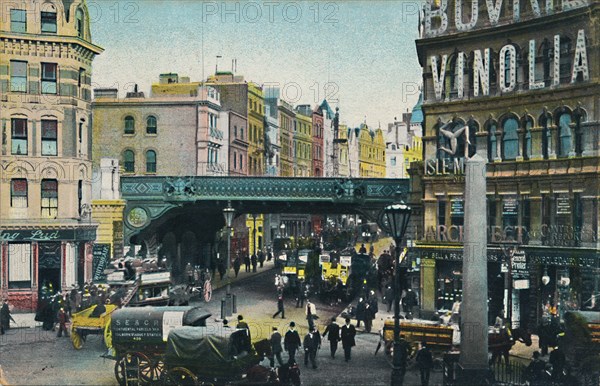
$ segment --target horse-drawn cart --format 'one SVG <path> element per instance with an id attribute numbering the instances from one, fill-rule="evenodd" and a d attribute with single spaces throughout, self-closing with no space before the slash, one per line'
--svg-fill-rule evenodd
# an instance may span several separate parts
<path id="1" fill-rule="evenodd" d="M 117 380 L 121 386 L 135 384 L 139 385 L 152 383 L 162 380 L 163 370 L 163 357 L 166 349 L 168 334 L 172 329 L 183 326 L 194 326 L 206 330 L 206 320 L 211 314 L 198 307 L 181 306 L 177 307 L 149 307 L 123 308 L 113 313 L 111 322 L 112 342 L 112 347 L 116 361 L 114 371 Z"/>
<path id="2" fill-rule="evenodd" d="M 415 322 L 404 320 L 400 320 L 400 338 L 404 339 L 408 344 L 408 354 L 411 359 L 418 349 L 418 344 L 422 342 L 426 343 L 434 353 L 441 353 L 450 350 L 456 341 L 455 334 L 455 330 L 452 326 L 442 325 L 438 323 L 425 321 Z M 375 353 L 383 346 L 386 357 L 391 364 L 392 360 L 394 337 L 394 319 L 389 319 L 384 321 L 384 326 L 380 333 L 380 342 Z"/>
<path id="3" fill-rule="evenodd" d="M 117 309 L 116 305 L 108 304 L 105 307 L 105 312 L 98 314 L 95 313 L 97 306 L 93 306 L 72 315 L 71 334 L 71 341 L 74 348 L 78 350 L 82 348 L 88 334 L 89 335 L 93 335 L 104 334 L 104 340 L 108 348 L 110 344 L 110 336 L 107 337 L 107 331 L 106 327 L 110 324 L 111 314 Z"/>
<path id="4" fill-rule="evenodd" d="M 244 334 L 244 331 L 236 331 L 231 334 L 223 333 L 210 333 L 205 329 L 182 327 L 173 330 L 169 333 L 164 361 L 164 368 L 165 372 L 164 379 L 166 385 L 188 385 L 238 383 L 243 381 L 248 370 L 260 362 L 260 358 L 253 348 L 249 351 L 238 351 L 234 346 L 234 334 Z"/>
<path id="5" fill-rule="evenodd" d="M 409 347 L 409 357 L 413 357 L 417 350 L 419 343 L 424 342 L 431 350 L 436 357 L 450 351 L 454 347 L 460 347 L 460 332 L 456 326 L 442 324 L 437 322 L 427 321 L 414 321 L 400 320 L 400 337 L 408 343 Z M 517 340 L 522 342 L 529 346 L 532 344 L 530 334 L 522 329 L 516 329 L 512 332 L 506 328 L 496 328 L 490 327 L 488 335 L 488 347 L 491 354 L 492 362 L 504 357 L 507 362 L 509 351 Z M 375 353 L 383 346 L 386 357 L 391 364 L 392 359 L 394 336 L 394 319 L 389 319 L 384 322 L 384 326 L 380 333 L 380 342 Z"/>

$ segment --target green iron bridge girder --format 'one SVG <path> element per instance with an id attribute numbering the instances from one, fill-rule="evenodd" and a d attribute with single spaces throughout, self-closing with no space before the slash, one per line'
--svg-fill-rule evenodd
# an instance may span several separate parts
<path id="1" fill-rule="evenodd" d="M 267 177 L 223 177 L 201 176 L 174 177 L 150 176 L 148 177 L 121 177 L 121 195 L 127 202 L 124 215 L 124 235 L 126 240 L 142 231 L 154 221 L 158 220 L 169 212 L 185 212 L 188 207 L 205 212 L 207 216 L 218 215 L 218 221 L 222 221 L 220 213 L 230 201 L 237 213 L 293 213 L 316 214 L 344 214 L 359 213 L 381 224 L 382 209 L 391 202 L 408 199 L 409 179 L 353 178 L 303 178 Z"/>

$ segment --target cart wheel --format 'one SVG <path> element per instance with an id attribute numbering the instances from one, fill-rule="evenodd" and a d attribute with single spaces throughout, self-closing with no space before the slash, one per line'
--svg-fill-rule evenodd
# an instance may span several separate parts
<path id="1" fill-rule="evenodd" d="M 197 377 L 191 371 L 186 368 L 182 367 L 177 367 L 167 371 L 164 381 L 166 382 L 163 384 L 170 386 L 199 386 L 200 383 Z"/>
<path id="2" fill-rule="evenodd" d="M 84 340 L 82 336 L 78 333 L 76 329 L 72 329 L 71 332 L 71 341 L 73 345 L 73 346 L 76 350 L 80 350 L 83 346 Z"/>
<path id="3" fill-rule="evenodd" d="M 154 381 L 157 382 L 163 379 L 163 377 L 165 374 L 164 366 L 164 362 L 159 358 L 153 358 L 151 362 L 152 368 L 153 366 Z"/>
<path id="4" fill-rule="evenodd" d="M 111 324 L 110 319 L 106 325 L 105 324 L 103 337 L 105 345 L 106 345 L 107 349 L 111 349 L 112 347 L 112 335 Z"/>
<path id="5" fill-rule="evenodd" d="M 151 383 L 159 379 L 156 375 L 156 368 L 151 362 L 145 354 L 138 352 L 128 353 L 121 357 L 116 361 L 114 370 L 116 378 L 120 386 L 131 385 L 143 385 Z"/>
<path id="6" fill-rule="evenodd" d="M 204 298 L 205 302 L 209 302 L 211 300 L 212 294 L 212 285 L 210 280 L 209 280 L 204 283 Z"/>

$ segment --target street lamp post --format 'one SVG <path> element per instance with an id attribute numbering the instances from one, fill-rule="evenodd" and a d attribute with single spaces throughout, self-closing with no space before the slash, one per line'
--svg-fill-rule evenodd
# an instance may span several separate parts
<path id="1" fill-rule="evenodd" d="M 257 234 L 256 225 L 256 219 L 258 215 L 256 214 L 252 214 L 253 220 L 253 254 L 255 257 L 257 252 L 256 239 L 256 232 Z"/>
<path id="2" fill-rule="evenodd" d="M 411 208 L 403 203 L 386 206 L 384 211 L 391 234 L 394 239 L 396 247 L 395 260 L 394 295 L 394 335 L 393 358 L 393 368 L 391 378 L 391 386 L 402 385 L 404 375 L 403 362 L 407 359 L 401 357 L 400 328 L 400 295 L 401 287 L 400 282 L 404 275 L 400 268 L 400 247 L 407 228 L 411 213 Z"/>
<path id="3" fill-rule="evenodd" d="M 231 298 L 231 287 L 230 283 L 229 274 L 231 263 L 231 259 L 230 255 L 231 249 L 231 236 L 232 224 L 235 212 L 235 209 L 231 207 L 231 203 L 229 200 L 227 206 L 223 211 L 227 229 L 227 256 L 225 278 L 227 284 L 226 287 L 226 312 L 227 316 L 232 315 Z"/>

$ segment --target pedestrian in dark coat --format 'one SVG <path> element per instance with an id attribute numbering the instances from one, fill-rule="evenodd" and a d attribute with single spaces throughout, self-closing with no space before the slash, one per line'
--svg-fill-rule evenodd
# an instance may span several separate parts
<path id="1" fill-rule="evenodd" d="M 262 268 L 263 268 L 264 263 L 265 259 L 265 255 L 263 251 L 259 251 L 258 254 L 258 261 L 261 269 Z"/>
<path id="2" fill-rule="evenodd" d="M 432 354 L 428 347 L 426 346 L 426 342 L 422 342 L 421 347 L 416 356 L 416 362 L 418 366 L 420 371 L 421 383 L 422 386 L 428 386 L 429 382 L 431 369 L 433 366 L 433 359 Z"/>
<path id="3" fill-rule="evenodd" d="M 253 273 L 256 273 L 257 271 L 257 258 L 256 254 L 253 254 L 251 258 L 252 270 Z"/>
<path id="4" fill-rule="evenodd" d="M 235 277 L 239 277 L 238 276 L 241 266 L 241 260 L 239 256 L 237 256 L 234 261 L 233 265 L 235 274 Z"/>
<path id="5" fill-rule="evenodd" d="M 541 324 L 538 327 L 538 335 L 539 339 L 538 344 L 541 351 L 541 356 L 546 356 L 548 353 L 548 349 L 551 345 L 553 339 L 552 335 L 554 334 L 554 329 L 553 329 L 549 319 L 546 317 L 544 317 Z"/>
<path id="6" fill-rule="evenodd" d="M 273 313 L 273 317 L 274 319 L 277 315 L 281 314 L 282 319 L 285 319 L 284 303 L 283 294 L 284 293 L 280 292 L 279 291 L 277 304 L 278 310 L 274 315 Z"/>
<path id="7" fill-rule="evenodd" d="M 210 267 L 212 275 L 212 277 L 215 277 L 216 279 L 216 271 L 218 267 L 218 262 L 216 256 L 212 256 L 212 257 L 210 260 Z"/>
<path id="8" fill-rule="evenodd" d="M 371 311 L 373 319 L 375 318 L 377 313 L 378 313 L 378 301 L 377 296 L 375 293 L 375 291 L 371 290 L 369 294 L 368 303 L 371 309 Z"/>
<path id="9" fill-rule="evenodd" d="M 388 285 L 385 290 L 384 297 L 384 303 L 387 304 L 387 312 L 391 312 L 391 310 L 394 300 L 394 290 L 392 286 Z"/>
<path id="10" fill-rule="evenodd" d="M 345 325 L 341 329 L 341 338 L 342 344 L 344 351 L 345 357 L 345 361 L 348 362 L 351 358 L 351 350 L 354 345 L 355 347 L 355 340 L 356 330 L 354 326 L 350 322 L 350 318 L 345 318 Z"/>
<path id="11" fill-rule="evenodd" d="M 250 272 L 250 258 L 247 254 L 244 258 L 245 272 Z"/>
<path id="12" fill-rule="evenodd" d="M 554 382 L 560 382 L 563 377 L 563 373 L 566 362 L 566 358 L 564 352 L 557 345 L 554 350 L 550 354 L 549 359 L 549 363 L 552 364 L 552 377 Z"/>
<path id="13" fill-rule="evenodd" d="M 362 297 L 360 298 L 356 308 L 356 317 L 357 323 L 356 327 L 359 328 L 361 323 L 361 321 L 365 320 L 367 304 L 363 298 Z"/>
<path id="14" fill-rule="evenodd" d="M 531 385 L 544 385 L 543 381 L 546 363 L 545 361 L 540 358 L 540 351 L 534 351 L 532 360 L 528 366 L 525 371 L 526 375 L 526 379 L 529 380 Z"/>
<path id="15" fill-rule="evenodd" d="M 366 303 L 364 315 L 365 332 L 369 333 L 371 330 L 372 325 L 372 321 L 374 318 L 374 313 L 370 302 L 368 300 Z"/>
<path id="16" fill-rule="evenodd" d="M 6 331 L 10 328 L 10 322 L 11 320 L 16 323 L 12 316 L 11 316 L 7 298 L 6 300 L 5 298 L 2 305 L 0 309 L 0 335 L 4 335 Z"/>
<path id="17" fill-rule="evenodd" d="M 69 318 L 67 314 L 64 309 L 65 308 L 60 308 L 58 315 L 59 328 L 58 330 L 57 337 L 62 337 L 62 333 L 64 332 L 65 338 L 69 336 L 66 324 L 69 320 Z"/>
<path id="18" fill-rule="evenodd" d="M 218 265 L 218 269 L 221 282 L 226 272 L 226 265 L 223 259 L 219 259 Z"/>
<path id="19" fill-rule="evenodd" d="M 305 352 L 304 363 L 307 367 L 310 359 L 310 361 L 313 369 L 317 369 L 316 358 L 317 350 L 320 349 L 321 343 L 321 338 L 319 333 L 315 327 L 304 337 L 304 344 L 303 342 Z"/>
<path id="20" fill-rule="evenodd" d="M 284 347 L 287 352 L 289 356 L 288 363 L 290 364 L 295 363 L 295 354 L 297 350 L 301 347 L 301 342 L 300 337 L 298 333 L 295 329 L 295 322 L 292 321 L 289 326 L 289 330 L 286 333 L 284 339 Z"/>
<path id="21" fill-rule="evenodd" d="M 272 355 L 270 359 L 270 366 L 275 368 L 275 359 L 276 357 L 280 367 L 283 366 L 282 356 L 281 358 L 282 348 L 281 344 L 282 342 L 282 336 L 278 331 L 278 327 L 272 327 L 273 332 L 270 338 L 271 349 L 272 351 Z"/>
<path id="22" fill-rule="evenodd" d="M 303 279 L 296 282 L 296 308 L 303 307 L 304 307 L 304 302 L 306 298 L 306 290 Z"/>
<path id="23" fill-rule="evenodd" d="M 323 337 L 327 336 L 330 343 L 330 352 L 331 358 L 334 358 L 337 350 L 339 339 L 340 341 L 340 327 L 336 322 L 336 318 L 332 317 L 330 325 L 329 323 L 324 332 Z"/>
<path id="24" fill-rule="evenodd" d="M 245 321 L 242 315 L 238 315 L 238 322 L 236 326 L 237 331 L 238 330 L 245 330 L 246 336 L 245 348 L 249 353 L 251 350 L 251 337 L 250 330 L 248 325 Z"/>

